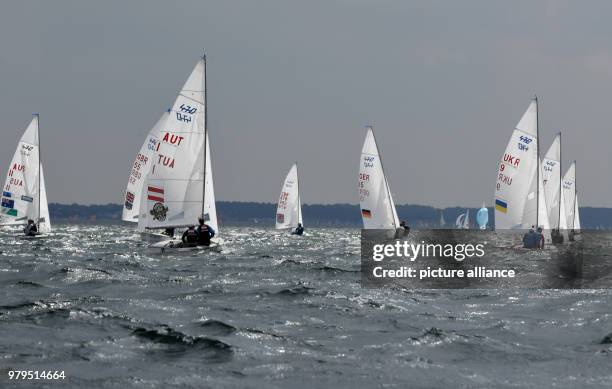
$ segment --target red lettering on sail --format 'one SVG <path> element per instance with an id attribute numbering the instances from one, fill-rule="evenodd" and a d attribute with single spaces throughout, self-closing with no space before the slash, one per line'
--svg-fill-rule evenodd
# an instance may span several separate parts
<path id="1" fill-rule="evenodd" d="M 518 167 L 520 163 L 520 159 L 513 156 L 509 154 L 504 154 L 503 161 L 515 167 Z"/>
<path id="2" fill-rule="evenodd" d="M 21 171 L 25 171 L 25 165 L 14 163 L 12 170 Z"/>
<path id="3" fill-rule="evenodd" d="M 164 156 L 164 155 L 159 154 L 158 165 L 162 165 L 165 166 L 169 168 L 174 168 L 175 160 L 174 158 Z"/>
<path id="4" fill-rule="evenodd" d="M 184 138 L 185 137 L 166 132 L 162 140 L 167 143 L 169 143 L 173 145 L 180 146 L 180 144 Z"/>

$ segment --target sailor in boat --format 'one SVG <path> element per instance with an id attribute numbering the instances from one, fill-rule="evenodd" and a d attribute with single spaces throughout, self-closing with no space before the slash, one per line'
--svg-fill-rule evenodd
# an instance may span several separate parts
<path id="1" fill-rule="evenodd" d="M 183 234 L 181 239 L 183 244 L 183 247 L 193 247 L 197 246 L 198 242 L 198 234 L 196 230 L 194 225 L 192 225 L 188 227 L 188 228 Z"/>
<path id="2" fill-rule="evenodd" d="M 528 232 L 523 236 L 523 246 L 524 248 L 533 249 L 537 248 L 538 244 L 538 237 L 534 229 L 533 225 Z"/>
<path id="3" fill-rule="evenodd" d="M 24 234 L 27 236 L 34 236 L 38 235 L 38 229 L 36 225 L 32 219 L 30 219 L 29 218 L 28 223 L 24 229 Z"/>
<path id="4" fill-rule="evenodd" d="M 544 249 L 544 245 L 545 241 L 543 233 L 542 227 L 538 227 L 537 230 L 534 230 L 534 226 L 532 226 L 528 233 L 523 236 L 523 247 L 530 249 Z"/>
<path id="5" fill-rule="evenodd" d="M 295 229 L 292 233 L 294 235 L 303 235 L 304 229 L 304 228 L 301 223 L 298 223 L 297 227 Z"/>
<path id="6" fill-rule="evenodd" d="M 213 228 L 207 224 L 205 224 L 204 219 L 200 217 L 198 220 L 199 221 L 199 225 L 197 229 L 198 241 L 197 245 L 204 246 L 210 246 L 211 242 L 211 239 L 215 236 L 215 232 Z"/>
<path id="7" fill-rule="evenodd" d="M 564 242 L 564 238 L 559 228 L 558 228 L 551 230 L 551 235 L 552 243 L 558 244 L 562 244 Z"/>
<path id="8" fill-rule="evenodd" d="M 405 235 L 406 235 L 410 232 L 410 228 L 405 221 L 401 221 L 400 223 L 400 227 L 404 229 Z"/>
<path id="9" fill-rule="evenodd" d="M 537 232 L 537 248 L 544 249 L 545 244 L 545 240 L 542 227 L 538 227 Z"/>
<path id="10" fill-rule="evenodd" d="M 172 238 L 174 237 L 175 229 L 173 228 L 167 228 L 161 233 L 168 236 Z"/>

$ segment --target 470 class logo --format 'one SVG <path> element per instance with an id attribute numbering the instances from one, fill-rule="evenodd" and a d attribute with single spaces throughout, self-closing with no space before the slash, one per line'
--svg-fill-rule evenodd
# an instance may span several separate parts
<path id="1" fill-rule="evenodd" d="M 518 149 L 522 151 L 526 151 L 529 150 L 528 144 L 529 145 L 533 140 L 533 139 L 526 136 L 521 135 L 519 138 L 520 142 L 518 144 Z"/>
<path id="2" fill-rule="evenodd" d="M 376 159 L 374 156 L 364 156 L 363 159 L 364 167 L 373 167 Z"/>

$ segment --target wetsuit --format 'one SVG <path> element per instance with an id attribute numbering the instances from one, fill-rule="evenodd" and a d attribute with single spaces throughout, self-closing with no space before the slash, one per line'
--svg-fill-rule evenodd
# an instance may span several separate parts
<path id="1" fill-rule="evenodd" d="M 304 229 L 304 227 L 300 225 L 301 226 L 297 226 L 295 230 L 292 233 L 292 234 L 297 235 L 303 235 Z"/>

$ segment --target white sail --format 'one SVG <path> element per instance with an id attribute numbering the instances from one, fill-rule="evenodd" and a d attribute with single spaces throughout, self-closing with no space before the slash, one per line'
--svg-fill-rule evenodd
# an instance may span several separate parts
<path id="1" fill-rule="evenodd" d="M 51 226 L 46 189 L 44 174 L 43 168 L 41 163 L 40 168 L 40 203 L 40 207 L 39 220 L 38 231 L 41 233 L 47 233 L 51 232 Z"/>
<path id="2" fill-rule="evenodd" d="M 567 221 L 567 217 L 565 199 L 565 195 L 563 190 L 561 190 L 560 212 L 560 219 L 559 228 L 565 235 L 568 231 L 563 231 L 568 229 Z"/>
<path id="3" fill-rule="evenodd" d="M 0 225 L 18 225 L 27 224 L 28 219 L 33 219 L 38 225 L 39 232 L 47 233 L 51 230 L 44 176 L 40 160 L 39 135 L 39 115 L 35 115 L 21 138 L 13 158 L 10 164 L 5 183 L 3 187 L 0 211 Z"/>
<path id="4" fill-rule="evenodd" d="M 204 199 L 205 160 L 204 156 L 205 132 L 205 59 L 201 58 L 178 95 L 160 134 L 157 149 L 153 159 L 154 164 L 143 188 L 143 201 L 140 206 L 139 227 L 148 229 L 179 227 L 196 224 L 199 217 L 203 216 L 205 210 Z M 207 154 L 206 163 L 210 159 Z"/>
<path id="5" fill-rule="evenodd" d="M 469 218 L 469 210 L 466 210 L 465 217 L 463 225 L 464 230 L 465 229 L 469 229 L 470 225 Z"/>
<path id="6" fill-rule="evenodd" d="M 446 225 L 446 221 L 445 221 L 443 212 L 441 209 L 440 214 L 440 226 L 442 227 Z"/>
<path id="7" fill-rule="evenodd" d="M 560 205 L 561 183 L 561 134 L 559 133 L 555 138 L 552 144 L 546 154 L 542 162 L 542 172 L 545 198 L 550 224 L 552 228 L 559 228 L 560 224 L 560 213 L 561 209 Z"/>
<path id="8" fill-rule="evenodd" d="M 279 198 L 276 215 L 276 229 L 297 228 L 298 223 L 302 223 L 301 202 L 300 204 L 298 169 L 297 164 L 293 164 L 284 181 Z"/>
<path id="9" fill-rule="evenodd" d="M 536 225 L 536 219 L 537 221 L 537 227 L 541 227 L 545 230 L 549 230 L 550 226 L 544 190 L 542 173 L 540 172 L 539 176 L 534 174 L 525 203 L 523 218 L 524 222 L 531 221 L 531 224 L 528 223 L 523 225 L 523 228 L 528 228 Z M 537 208 L 537 217 L 536 214 L 536 206 Z"/>
<path id="10" fill-rule="evenodd" d="M 153 160 L 159 141 L 159 136 L 165 126 L 165 122 L 170 114 L 167 110 L 161 117 L 148 134 L 132 166 L 125 194 L 123 211 L 122 214 L 122 220 L 130 222 L 138 222 L 138 218 L 142 193 L 146 178 L 153 165 Z"/>
<path id="11" fill-rule="evenodd" d="M 576 222 L 575 216 L 576 212 L 576 189 L 575 185 L 576 177 L 575 175 L 576 171 L 575 166 L 575 162 L 573 162 L 568 169 L 563 178 L 562 185 L 563 194 L 564 198 L 566 215 L 567 221 L 567 228 L 571 230 L 575 228 Z"/>
<path id="12" fill-rule="evenodd" d="M 455 223 L 456 228 L 461 229 L 464 227 L 464 222 L 466 215 L 467 214 L 462 213 L 458 215 L 458 216 Z"/>
<path id="13" fill-rule="evenodd" d="M 381 159 L 372 128 L 368 127 L 361 155 L 359 174 L 359 189 L 360 205 L 363 223 L 365 229 L 395 229 L 399 227 L 399 221 L 395 206 L 383 168 Z"/>
<path id="14" fill-rule="evenodd" d="M 204 219 L 207 224 L 214 229 L 217 234 L 219 231 L 216 207 L 216 202 L 215 198 L 213 177 L 212 168 L 210 146 L 210 140 L 207 132 L 206 137 L 206 157 L 207 155 L 206 168 L 205 196 L 204 207 Z"/>
<path id="15" fill-rule="evenodd" d="M 579 206 L 578 195 L 576 194 L 575 204 L 574 209 L 574 224 L 573 229 L 576 230 L 576 231 L 581 229 L 581 225 L 579 211 Z"/>
<path id="16" fill-rule="evenodd" d="M 544 194 L 541 173 L 538 186 L 537 173 L 538 166 L 537 137 L 537 100 L 534 98 L 514 130 L 499 164 L 498 169 L 494 201 L 495 207 L 495 229 L 504 229 L 528 228 L 536 224 L 537 213 L 543 217 L 546 213 Z M 536 203 L 540 203 L 539 212 L 536 211 Z M 537 221 L 541 226 L 547 220 Z M 540 193 L 540 202 L 537 198 Z"/>

